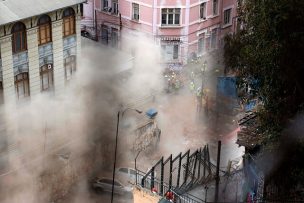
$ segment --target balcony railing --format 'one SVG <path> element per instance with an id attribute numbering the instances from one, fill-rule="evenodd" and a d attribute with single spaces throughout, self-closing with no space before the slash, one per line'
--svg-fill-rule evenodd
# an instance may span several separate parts
<path id="1" fill-rule="evenodd" d="M 28 51 L 22 51 L 24 52 L 17 53 L 13 55 L 13 65 L 14 75 L 18 75 L 20 73 L 24 72 L 28 72 L 29 68 L 28 61 Z"/>
<path id="2" fill-rule="evenodd" d="M 50 43 L 39 46 L 39 58 L 43 58 L 45 57 L 53 54 L 53 49 L 52 42 L 50 42 Z"/>
<path id="3" fill-rule="evenodd" d="M 63 49 L 65 50 L 69 49 L 73 47 L 76 47 L 76 35 L 72 35 L 72 36 L 67 37 L 63 39 Z"/>
<path id="4" fill-rule="evenodd" d="M 46 64 L 52 64 L 53 62 L 53 49 L 52 42 L 49 43 L 44 45 L 39 46 L 39 67 L 40 67 Z"/>
<path id="5" fill-rule="evenodd" d="M 13 65 L 14 67 L 22 65 L 28 63 L 28 51 L 24 51 L 19 53 L 13 54 Z"/>

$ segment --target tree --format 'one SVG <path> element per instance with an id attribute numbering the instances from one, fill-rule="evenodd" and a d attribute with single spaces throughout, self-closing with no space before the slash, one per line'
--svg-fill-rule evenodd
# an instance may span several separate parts
<path id="1" fill-rule="evenodd" d="M 286 197 L 287 194 L 290 198 L 292 192 L 295 191 L 297 186 L 303 187 L 304 173 L 302 159 L 304 155 L 304 140 L 303 136 L 299 136 L 292 138 L 296 133 L 291 134 L 286 133 L 286 128 L 303 108 L 304 98 L 304 0 L 239 0 L 238 17 L 239 31 L 232 35 L 225 36 L 224 56 L 225 64 L 227 68 L 235 72 L 239 79 L 239 87 L 243 87 L 254 80 L 257 84 L 255 94 L 242 94 L 245 100 L 253 96 L 258 97 L 262 102 L 262 106 L 258 113 L 260 124 L 259 130 L 267 137 L 260 153 L 259 161 L 264 163 L 260 165 L 269 165 L 274 160 L 280 160 L 278 164 L 274 167 L 272 165 L 270 173 L 266 174 L 269 182 L 273 181 Z M 266 158 L 268 153 L 272 154 L 273 159 Z M 274 149 L 272 152 L 266 149 Z M 301 119 L 302 126 L 304 119 Z"/>
<path id="2" fill-rule="evenodd" d="M 226 36 L 225 40 L 224 55 L 225 63 L 228 68 L 236 72 L 240 79 L 239 82 L 240 86 L 244 86 L 249 81 L 258 81 L 256 96 L 260 98 L 263 104 L 263 108 L 260 112 L 261 123 L 265 130 L 273 130 L 280 131 L 282 126 L 289 118 L 293 117 L 300 108 L 303 103 L 304 97 L 304 82 L 303 78 L 304 74 L 304 37 L 304 0 L 249 0 L 243 1 L 239 0 L 239 16 L 238 21 L 241 28 L 236 34 Z"/>

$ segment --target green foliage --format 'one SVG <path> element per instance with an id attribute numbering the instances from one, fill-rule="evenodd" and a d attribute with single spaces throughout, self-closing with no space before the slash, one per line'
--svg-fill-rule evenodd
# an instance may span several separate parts
<path id="1" fill-rule="evenodd" d="M 224 57 L 226 66 L 235 72 L 239 76 L 241 85 L 244 85 L 248 78 L 252 78 L 258 80 L 259 85 L 257 91 L 257 96 L 262 100 L 264 109 L 260 112 L 261 122 L 265 130 L 280 131 L 283 124 L 298 112 L 301 104 L 303 104 L 304 96 L 304 33 L 304 0 L 246 0 L 239 4 L 239 25 L 244 26 L 236 34 L 226 36 L 225 40 Z M 245 98 L 249 95 L 243 95 Z"/>

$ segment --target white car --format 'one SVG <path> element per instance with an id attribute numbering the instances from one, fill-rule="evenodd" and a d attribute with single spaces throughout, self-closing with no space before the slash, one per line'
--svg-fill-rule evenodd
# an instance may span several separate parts
<path id="1" fill-rule="evenodd" d="M 123 183 L 128 184 L 135 184 L 136 180 L 136 170 L 131 168 L 123 167 L 116 169 L 116 175 L 117 179 L 122 181 Z"/>
<path id="2" fill-rule="evenodd" d="M 112 192 L 112 179 L 108 178 L 98 178 L 94 180 L 93 185 L 92 185 L 94 190 L 104 192 Z M 132 187 L 126 186 L 124 185 L 120 182 L 116 180 L 114 182 L 114 193 L 116 194 L 123 195 L 127 195 L 131 193 L 132 189 Z"/>

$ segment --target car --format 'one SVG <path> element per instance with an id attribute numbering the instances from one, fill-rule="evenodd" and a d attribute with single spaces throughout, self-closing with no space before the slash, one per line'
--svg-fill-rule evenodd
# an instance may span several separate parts
<path id="1" fill-rule="evenodd" d="M 120 180 L 126 184 L 135 184 L 136 178 L 136 170 L 131 168 L 123 167 L 116 169 L 116 176 L 118 180 Z"/>
<path id="2" fill-rule="evenodd" d="M 93 182 L 92 186 L 95 191 L 98 192 L 112 192 L 112 179 L 108 178 L 96 178 Z M 126 186 L 122 184 L 122 183 L 117 180 L 115 180 L 114 183 L 114 194 L 123 195 L 128 195 L 131 193 L 132 189 L 132 187 Z"/>
<path id="3" fill-rule="evenodd" d="M 136 170 L 132 168 L 125 167 L 121 167 L 117 169 L 116 170 L 116 178 L 126 184 L 136 185 Z M 141 172 L 140 171 L 137 175 L 137 183 L 140 183 L 142 178 L 143 178 L 144 174 Z M 149 175 L 146 181 L 150 183 L 151 176 Z M 154 176 L 156 178 L 157 178 L 157 174 L 155 171 Z"/>

